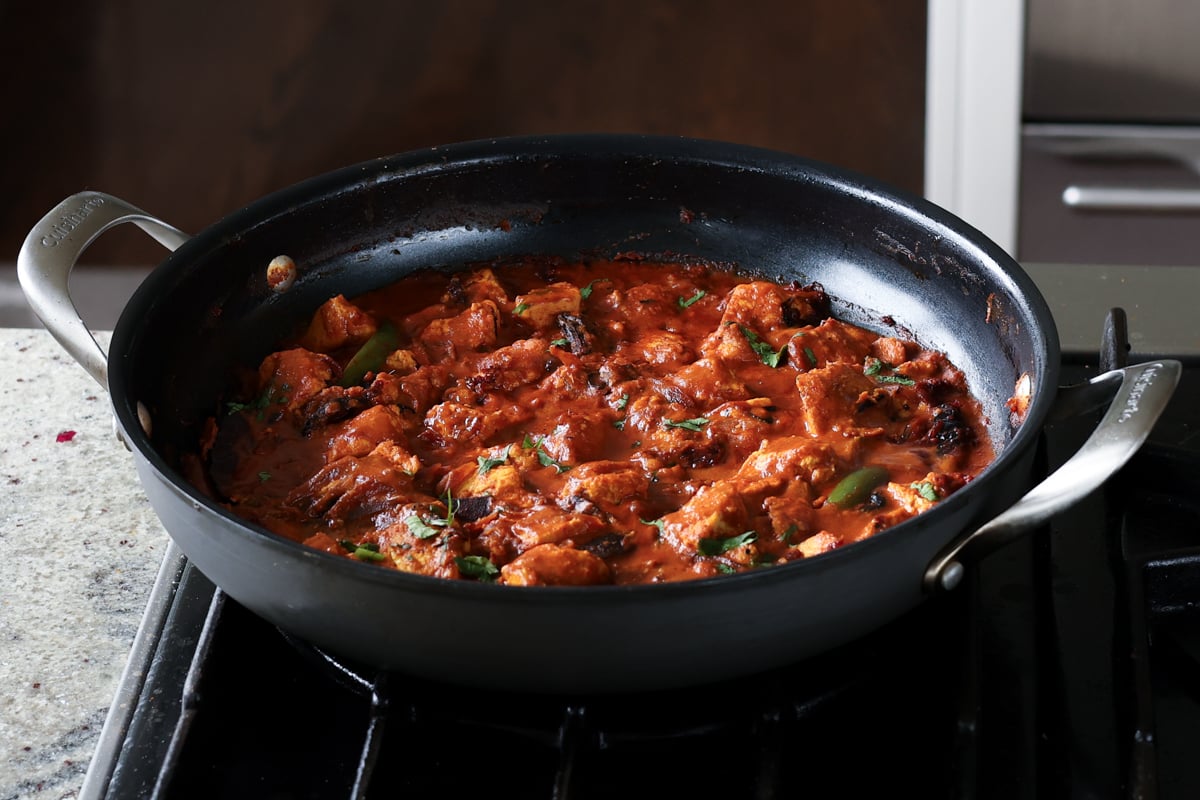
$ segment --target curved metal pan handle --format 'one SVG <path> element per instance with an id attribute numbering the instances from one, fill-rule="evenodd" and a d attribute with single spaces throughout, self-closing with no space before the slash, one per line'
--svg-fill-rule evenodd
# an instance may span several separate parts
<path id="1" fill-rule="evenodd" d="M 188 235 L 117 198 L 99 192 L 83 192 L 67 198 L 42 218 L 26 237 L 18 257 L 18 279 L 33 311 L 53 336 L 103 387 L 107 390 L 107 356 L 83 322 L 69 294 L 68 278 L 80 255 L 102 233 L 118 224 L 132 222 L 165 247 L 172 251 L 189 239 Z"/>
<path id="2" fill-rule="evenodd" d="M 1126 463 L 1142 445 L 1167 404 L 1181 376 L 1182 364 L 1174 360 L 1161 360 L 1130 366 L 1099 375 L 1087 383 L 1061 390 L 1056 410 L 1062 415 L 1077 414 L 1099 406 L 1103 397 L 1116 387 L 1110 406 L 1094 432 L 1072 457 L 1011 507 L 972 533 L 954 542 L 939 554 L 927 568 L 924 580 L 925 589 L 932 592 L 954 589 L 964 576 L 963 562 L 981 557 L 1018 537 L 1074 504 L 1099 487 Z"/>

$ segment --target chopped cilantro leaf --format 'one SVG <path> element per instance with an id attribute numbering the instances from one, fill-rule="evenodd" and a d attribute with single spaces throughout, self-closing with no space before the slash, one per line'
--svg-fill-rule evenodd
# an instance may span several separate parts
<path id="1" fill-rule="evenodd" d="M 514 308 L 514 314 L 519 315 L 529 308 L 529 304 L 524 302 L 517 304 Z"/>
<path id="2" fill-rule="evenodd" d="M 531 439 L 527 433 L 523 438 L 522 447 L 525 449 L 533 449 L 541 466 L 553 466 L 559 474 L 568 471 L 571 467 L 558 461 L 545 451 L 543 444 L 546 437 L 541 437 L 536 440 Z"/>
<path id="3" fill-rule="evenodd" d="M 257 475 L 260 482 L 264 482 L 268 480 L 272 477 L 270 472 L 264 471 L 260 471 Z"/>
<path id="4" fill-rule="evenodd" d="M 783 362 L 786 351 L 786 346 L 776 350 L 747 327 L 739 325 L 739 329 L 763 364 L 776 369 Z"/>
<path id="5" fill-rule="evenodd" d="M 894 366 L 879 359 L 868 357 L 864 362 L 863 373 L 881 383 L 891 383 L 908 386 L 915 385 L 915 381 L 905 376 L 894 374 Z"/>
<path id="6" fill-rule="evenodd" d="M 563 464 L 555 459 L 539 446 L 539 448 L 536 453 L 539 463 L 543 466 L 553 466 L 559 474 L 567 471 L 571 468 L 567 465 Z"/>
<path id="7" fill-rule="evenodd" d="M 447 488 L 445 496 L 446 508 L 446 515 L 444 519 L 439 522 L 444 526 L 453 526 L 455 522 L 455 515 L 458 508 L 458 501 L 453 497 L 451 488 Z"/>
<path id="8" fill-rule="evenodd" d="M 492 582 L 499 574 L 499 570 L 491 560 L 486 557 L 477 555 L 455 557 L 454 560 L 460 571 L 465 577 L 474 578 L 482 582 Z"/>
<path id="9" fill-rule="evenodd" d="M 477 456 L 478 470 L 478 475 L 482 476 L 492 469 L 507 462 L 510 454 L 510 448 L 505 447 L 503 455 L 499 457 L 491 456 Z"/>
<path id="10" fill-rule="evenodd" d="M 569 341 L 565 338 L 557 338 L 550 341 L 550 345 L 555 346 L 562 348 L 569 348 Z"/>
<path id="11" fill-rule="evenodd" d="M 701 431 L 702 427 L 710 422 L 706 417 L 697 417 L 677 422 L 666 419 L 663 420 L 664 426 L 671 427 L 681 428 L 692 431 Z"/>
<path id="12" fill-rule="evenodd" d="M 936 489 L 932 484 L 926 481 L 916 482 L 910 484 L 910 488 L 916 490 L 919 495 L 925 499 L 934 502 L 940 500 L 941 498 Z"/>
<path id="13" fill-rule="evenodd" d="M 736 536 L 725 538 L 701 538 L 698 543 L 697 548 L 701 554 L 709 556 L 717 556 L 757 540 L 757 533 L 751 530 Z"/>
<path id="14" fill-rule="evenodd" d="M 276 388 L 273 384 L 259 396 L 249 403 L 231 402 L 226 403 L 227 413 L 232 414 L 249 410 L 257 411 L 256 418 L 260 421 L 264 419 L 264 410 L 273 403 L 286 404 L 289 399 L 285 396 L 275 396 Z M 285 383 L 281 389 L 285 391 L 289 388 Z"/>
<path id="15" fill-rule="evenodd" d="M 682 309 L 686 309 L 707 295 L 704 290 L 697 289 L 691 297 L 687 298 L 681 296 L 677 298 L 678 305 Z"/>
<path id="16" fill-rule="evenodd" d="M 639 518 L 642 523 L 656 528 L 660 534 L 663 532 L 665 525 L 664 519 L 648 520 Z"/>
<path id="17" fill-rule="evenodd" d="M 597 278 L 588 283 L 586 286 L 580 289 L 580 293 L 581 299 L 587 300 L 592 293 L 594 284 L 600 281 L 607 281 L 607 278 Z"/>
<path id="18" fill-rule="evenodd" d="M 431 538 L 438 535 L 441 531 L 428 523 L 417 514 L 413 514 L 404 519 L 411 533 L 418 538 L 423 540 Z"/>

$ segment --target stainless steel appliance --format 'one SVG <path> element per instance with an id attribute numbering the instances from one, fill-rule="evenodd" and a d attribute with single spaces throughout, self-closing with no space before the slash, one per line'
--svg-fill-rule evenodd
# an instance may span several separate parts
<path id="1" fill-rule="evenodd" d="M 1085 264 L 1200 265 L 1200 48 L 1195 45 L 1200 27 L 1200 4 L 1186 0 L 1027 0 L 1024 62 L 1017 256 L 1021 261 Z"/>

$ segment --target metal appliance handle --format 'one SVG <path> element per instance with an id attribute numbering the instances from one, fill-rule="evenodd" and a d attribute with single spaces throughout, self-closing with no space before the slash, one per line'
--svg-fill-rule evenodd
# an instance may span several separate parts
<path id="1" fill-rule="evenodd" d="M 1184 212 L 1200 212 L 1200 189 L 1189 189 L 1158 187 L 1132 187 L 1069 185 L 1062 193 L 1062 203 L 1071 209 L 1083 211 Z"/>
<path id="2" fill-rule="evenodd" d="M 1116 391 L 1104 416 L 1089 438 L 1070 459 L 1008 509 L 972 533 L 953 542 L 934 559 L 926 570 L 924 585 L 929 592 L 951 590 L 958 585 L 964 574 L 963 563 L 981 557 L 1015 539 L 1081 500 L 1100 486 L 1126 463 L 1142 445 L 1167 404 L 1181 376 L 1182 364 L 1176 360 L 1158 360 L 1106 372 L 1083 384 L 1061 389 L 1056 409 L 1060 415 L 1077 414 L 1102 405 L 1102 400 L 1115 386 Z"/>
<path id="3" fill-rule="evenodd" d="M 188 235 L 139 209 L 111 195 L 90 191 L 73 195 L 62 201 L 36 224 L 26 238 L 18 256 L 18 279 L 32 310 L 58 342 L 96 380 L 107 390 L 107 356 L 83 322 L 69 293 L 69 275 L 83 252 L 102 233 L 119 224 L 132 222 L 169 250 L 173 251 L 189 239 Z"/>

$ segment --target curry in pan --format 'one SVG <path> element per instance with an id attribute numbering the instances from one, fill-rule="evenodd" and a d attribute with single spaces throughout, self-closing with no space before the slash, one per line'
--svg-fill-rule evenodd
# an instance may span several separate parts
<path id="1" fill-rule="evenodd" d="M 517 585 L 594 585 L 675 581 L 760 569 L 820 554 L 880 532 L 932 507 L 973 479 L 993 458 L 979 409 L 960 371 L 940 352 L 837 320 L 821 286 L 782 285 L 706 265 L 651 263 L 636 259 L 583 263 L 531 259 L 456 273 L 422 272 L 351 301 L 338 295 L 319 307 L 308 326 L 244 377 L 239 395 L 210 422 L 196 480 L 240 517 L 315 548 L 406 572 Z"/>

